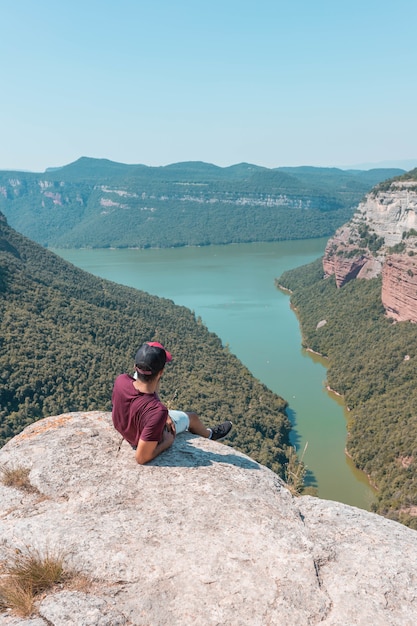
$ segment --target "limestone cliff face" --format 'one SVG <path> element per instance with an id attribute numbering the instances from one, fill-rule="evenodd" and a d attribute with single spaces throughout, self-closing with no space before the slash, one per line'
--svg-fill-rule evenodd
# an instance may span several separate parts
<path id="1" fill-rule="evenodd" d="M 417 532 L 371 513 L 347 506 L 310 497 L 294 498 L 276 474 L 229 447 L 187 434 L 180 435 L 171 448 L 147 466 L 137 466 L 131 449 L 112 428 L 110 413 L 71 413 L 37 421 L 0 450 L 0 465 L 10 468 L 29 467 L 31 484 L 39 491 L 30 494 L 0 484 L 0 564 L 25 547 L 65 551 L 66 565 L 91 581 L 80 590 L 64 584 L 42 595 L 36 602 L 34 616 L 24 619 L 0 611 L 0 626 L 111 626 L 126 625 L 191 626 L 200 625 L 261 626 L 269 624 L 343 626 L 347 624 L 410 625 L 417 623 Z"/>
<path id="2" fill-rule="evenodd" d="M 323 261 L 323 266 L 325 277 L 335 276 L 336 286 L 341 287 L 354 278 L 372 278 L 382 273 L 383 282 L 382 293 L 382 301 L 388 315 L 399 321 L 409 320 L 417 323 L 417 298 L 415 274 L 416 270 L 415 253 L 417 256 L 417 180 L 413 179 L 395 180 L 390 184 L 375 188 L 359 206 L 352 220 L 338 230 L 333 238 L 327 244 Z"/>

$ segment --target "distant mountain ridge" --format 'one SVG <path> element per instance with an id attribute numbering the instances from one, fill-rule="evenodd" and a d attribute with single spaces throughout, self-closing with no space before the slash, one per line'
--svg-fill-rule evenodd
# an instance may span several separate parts
<path id="1" fill-rule="evenodd" d="M 417 158 L 412 159 L 388 160 L 376 162 L 369 162 L 353 164 L 346 166 L 341 167 L 341 169 L 352 170 L 358 169 L 362 170 L 366 170 L 384 168 L 397 168 L 402 169 L 406 171 L 410 171 L 417 167 Z"/>
<path id="2" fill-rule="evenodd" d="M 375 184 L 402 173 L 401 169 L 384 169 L 365 171 L 344 171 L 336 168 L 286 167 L 271 169 L 243 162 L 226 168 L 201 162 L 187 162 L 158 167 L 117 163 L 109 160 L 84 157 L 60 168 L 52 168 L 41 174 L 7 171 L 0 172 L 0 209 L 6 216 L 11 226 L 42 245 L 58 247 L 164 247 L 298 239 L 331 235 L 335 229 L 350 218 L 357 203 Z"/>

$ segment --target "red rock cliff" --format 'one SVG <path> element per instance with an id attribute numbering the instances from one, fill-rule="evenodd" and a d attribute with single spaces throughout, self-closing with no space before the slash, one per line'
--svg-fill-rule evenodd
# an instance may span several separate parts
<path id="1" fill-rule="evenodd" d="M 382 270 L 382 302 L 388 316 L 398 321 L 411 321 L 417 323 L 417 257 L 412 257 L 402 254 L 396 254 L 387 257 Z"/>

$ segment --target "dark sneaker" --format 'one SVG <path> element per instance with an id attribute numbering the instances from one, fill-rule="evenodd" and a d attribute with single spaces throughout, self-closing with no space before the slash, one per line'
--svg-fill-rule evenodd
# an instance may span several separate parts
<path id="1" fill-rule="evenodd" d="M 211 439 L 214 440 L 219 440 L 227 436 L 227 435 L 230 431 L 232 427 L 232 422 L 230 421 L 226 421 L 212 428 L 212 434 Z"/>

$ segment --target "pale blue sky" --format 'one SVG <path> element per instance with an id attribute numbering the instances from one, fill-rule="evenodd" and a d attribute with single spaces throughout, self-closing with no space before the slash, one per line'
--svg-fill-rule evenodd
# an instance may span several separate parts
<path id="1" fill-rule="evenodd" d="M 244 161 L 270 167 L 289 165 L 341 166 L 413 159 L 417 162 L 417 0 L 187 0 L 0 0 L 1 117 L 0 169 L 26 169 L 37 171 L 69 163 L 82 156 L 101 157 L 125 163 L 159 165 L 188 160 L 200 160 L 225 166 Z"/>

